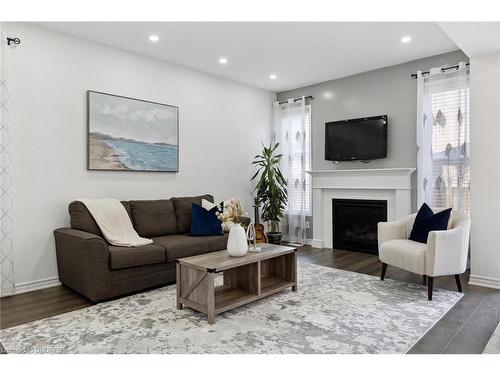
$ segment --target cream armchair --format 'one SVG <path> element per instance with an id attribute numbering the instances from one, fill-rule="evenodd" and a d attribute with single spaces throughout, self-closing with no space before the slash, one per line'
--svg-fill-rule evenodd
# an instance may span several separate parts
<path id="1" fill-rule="evenodd" d="M 469 243 L 469 237 L 471 221 L 469 217 L 463 213 L 453 210 L 450 217 L 450 223 L 447 230 L 437 231 L 430 231 L 426 244 L 408 240 L 412 229 L 416 213 L 396 221 L 378 223 L 378 237 L 379 257 L 382 263 L 381 280 L 384 280 L 387 265 L 394 266 L 423 276 L 423 281 L 428 283 L 428 301 L 432 300 L 433 284 L 433 278 L 438 276 L 455 275 L 458 291 L 462 291 L 459 274 L 466 271 Z"/>

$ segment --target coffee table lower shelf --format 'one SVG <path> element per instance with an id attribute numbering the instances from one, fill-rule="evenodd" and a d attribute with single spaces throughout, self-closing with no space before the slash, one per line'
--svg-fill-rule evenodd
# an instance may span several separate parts
<path id="1" fill-rule="evenodd" d="M 288 288 L 293 288 L 296 283 L 274 277 L 267 277 L 261 281 L 261 290 L 260 294 L 250 293 L 245 290 L 223 285 L 215 288 L 215 313 L 216 315 L 243 305 L 253 302 L 257 300 L 282 291 Z"/>

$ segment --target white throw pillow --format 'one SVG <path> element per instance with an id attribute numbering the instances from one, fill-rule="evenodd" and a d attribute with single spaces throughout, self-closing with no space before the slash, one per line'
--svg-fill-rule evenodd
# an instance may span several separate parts
<path id="1" fill-rule="evenodd" d="M 222 203 L 225 211 L 225 205 L 232 201 L 239 201 L 237 198 L 233 197 L 218 204 L 215 204 L 207 200 L 203 199 L 202 200 L 202 207 L 207 210 L 210 210 L 215 207 L 220 205 Z M 230 229 L 233 224 L 232 222 L 228 222 L 222 224 L 224 231 L 225 232 L 229 232 Z"/>
<path id="2" fill-rule="evenodd" d="M 201 206 L 208 211 L 217 206 L 217 205 L 205 199 L 202 199 L 201 204 L 202 202 Z"/>

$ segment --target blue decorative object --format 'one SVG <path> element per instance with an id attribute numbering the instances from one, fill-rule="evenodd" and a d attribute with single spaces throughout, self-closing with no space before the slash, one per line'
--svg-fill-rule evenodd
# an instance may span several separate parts
<path id="1" fill-rule="evenodd" d="M 419 210 L 416 216 L 414 224 L 409 239 L 418 242 L 423 243 L 427 243 L 427 238 L 430 231 L 445 230 L 447 229 L 450 216 L 451 212 L 451 208 L 444 210 L 434 214 L 431 208 L 425 203 L 424 203 Z"/>
<path id="2" fill-rule="evenodd" d="M 195 236 L 210 236 L 223 235 L 223 230 L 221 221 L 217 218 L 216 214 L 218 210 L 217 206 L 209 210 L 207 210 L 199 205 L 192 203 L 192 220 L 190 234 L 188 235 Z"/>

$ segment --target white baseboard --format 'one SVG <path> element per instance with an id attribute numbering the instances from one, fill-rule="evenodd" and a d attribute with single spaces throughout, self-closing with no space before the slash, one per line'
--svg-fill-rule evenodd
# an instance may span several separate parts
<path id="1" fill-rule="evenodd" d="M 15 295 L 33 291 L 61 285 L 58 276 L 27 282 L 19 283 L 15 285 Z"/>
<path id="2" fill-rule="evenodd" d="M 500 279 L 487 277 L 476 275 L 470 275 L 469 280 L 469 284 L 479 286 L 496 289 L 500 289 Z"/>
<path id="3" fill-rule="evenodd" d="M 312 239 L 311 242 L 311 246 L 315 248 L 323 248 L 323 241 L 318 239 Z"/>
<path id="4" fill-rule="evenodd" d="M 282 241 L 284 242 L 288 242 L 295 244 L 297 243 L 293 241 L 290 242 L 287 236 L 282 236 Z M 313 240 L 310 239 L 305 239 L 304 242 L 305 245 L 311 245 L 311 241 Z"/>

